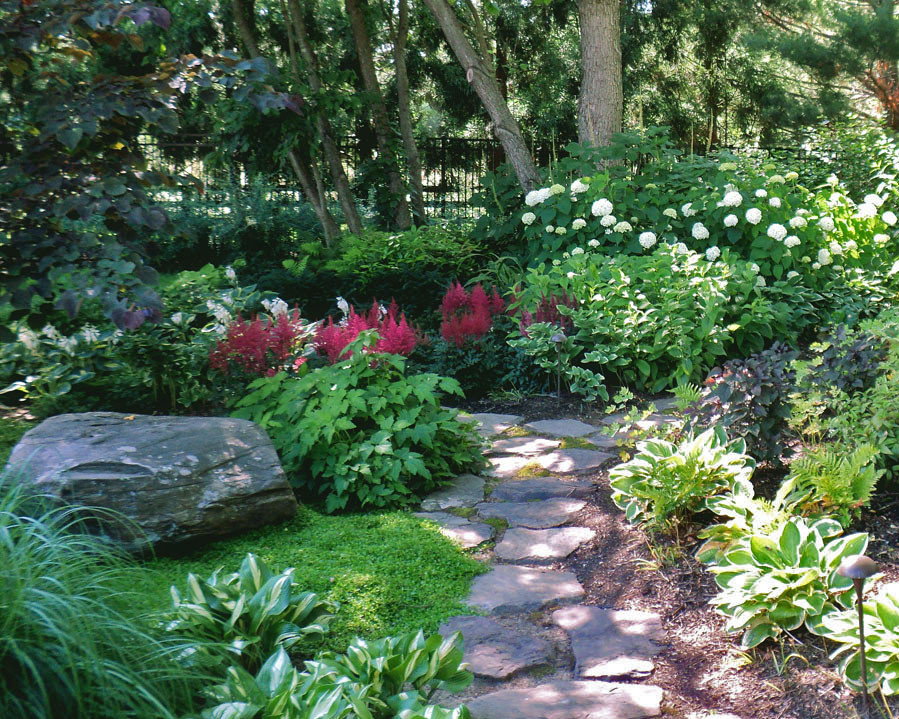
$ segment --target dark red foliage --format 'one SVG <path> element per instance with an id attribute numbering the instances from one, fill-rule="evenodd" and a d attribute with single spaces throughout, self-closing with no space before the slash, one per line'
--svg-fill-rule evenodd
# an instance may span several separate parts
<path id="1" fill-rule="evenodd" d="M 209 361 L 212 368 L 227 374 L 236 367 L 252 375 L 273 375 L 281 368 L 291 355 L 295 354 L 302 331 L 302 323 L 298 310 L 290 314 L 280 315 L 272 321 L 257 316 L 247 322 L 239 317 L 229 325 L 225 338 L 219 341 L 210 352 Z"/>
<path id="2" fill-rule="evenodd" d="M 494 286 L 489 298 L 480 283 L 475 286 L 469 295 L 459 283 L 453 283 L 445 295 L 441 304 L 441 312 L 443 319 L 441 327 L 441 335 L 448 342 L 452 342 L 459 348 L 468 340 L 477 340 L 483 337 L 491 328 L 494 315 L 502 313 L 506 306 Z"/>
<path id="3" fill-rule="evenodd" d="M 375 299 L 368 313 L 358 315 L 352 306 L 347 317 L 336 325 L 331 317 L 319 328 L 314 341 L 316 349 L 320 355 L 327 356 L 330 363 L 337 362 L 346 346 L 358 336 L 360 332 L 371 329 L 377 330 L 379 338 L 374 348 L 374 352 L 399 354 L 407 356 L 415 349 L 419 339 L 416 332 L 408 323 L 404 314 L 398 314 L 399 310 L 394 300 L 384 313 Z"/>
<path id="4" fill-rule="evenodd" d="M 554 325 L 564 330 L 570 330 L 572 326 L 571 319 L 559 313 L 558 306 L 563 306 L 574 308 L 578 306 L 577 298 L 569 297 L 563 292 L 561 296 L 557 297 L 552 293 L 548 298 L 542 295 L 533 315 L 526 309 L 521 309 L 519 325 L 522 336 L 527 336 L 527 327 L 535 323 L 546 323 Z"/>

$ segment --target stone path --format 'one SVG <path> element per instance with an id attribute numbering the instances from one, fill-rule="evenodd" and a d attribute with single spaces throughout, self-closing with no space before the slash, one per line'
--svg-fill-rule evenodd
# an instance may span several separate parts
<path id="1" fill-rule="evenodd" d="M 680 421 L 672 415 L 654 414 L 609 436 L 602 426 L 625 425 L 624 416 L 609 415 L 597 427 L 574 419 L 544 420 L 521 425 L 521 416 L 476 413 L 459 419 L 477 423 L 479 433 L 493 441 L 486 454 L 491 467 L 486 478 L 463 475 L 454 484 L 424 499 L 420 516 L 438 523 L 442 532 L 465 547 L 481 547 L 478 557 L 492 563 L 490 571 L 474 579 L 467 604 L 487 616 L 460 616 L 449 619 L 439 628 L 444 637 L 460 630 L 464 639 L 464 657 L 477 677 L 493 682 L 486 693 L 465 701 L 473 719 L 639 719 L 661 715 L 662 689 L 642 682 L 654 671 L 653 657 L 661 651 L 665 637 L 658 614 L 581 605 L 585 592 L 575 575 L 546 565 L 563 560 L 595 537 L 592 529 L 571 524 L 596 488 L 588 474 L 616 460 L 621 443 L 629 440 L 633 431 Z M 513 684 L 516 677 L 543 669 L 545 681 Z M 550 609 L 551 637 L 536 623 Z M 575 662 L 568 681 L 551 675 L 571 668 L 571 656 Z M 583 449 L 585 441 L 597 449 Z M 511 429 L 515 436 L 502 436 Z"/>

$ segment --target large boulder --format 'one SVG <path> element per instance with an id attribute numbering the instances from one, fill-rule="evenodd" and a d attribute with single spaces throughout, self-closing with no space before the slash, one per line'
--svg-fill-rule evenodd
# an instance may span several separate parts
<path id="1" fill-rule="evenodd" d="M 258 425 L 249 421 L 229 418 L 145 416 L 103 412 L 58 415 L 46 420 L 26 433 L 12 451 L 7 468 L 15 480 L 44 495 L 49 495 L 71 504 L 105 508 L 132 521 L 139 531 L 115 520 L 104 522 L 106 532 L 134 552 L 152 547 L 164 551 L 197 544 L 210 539 L 290 518 L 298 506 L 270 439 Z"/>

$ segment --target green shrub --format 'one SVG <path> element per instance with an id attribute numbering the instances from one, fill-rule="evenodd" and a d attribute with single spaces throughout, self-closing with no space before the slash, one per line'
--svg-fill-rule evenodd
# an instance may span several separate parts
<path id="1" fill-rule="evenodd" d="M 729 444 L 723 428 L 715 427 L 694 437 L 690 437 L 678 444 L 660 440 L 652 440 L 639 443 L 634 458 L 612 469 L 609 476 L 613 502 L 625 512 L 628 520 L 635 523 L 640 522 L 651 526 L 674 525 L 691 514 L 706 508 L 714 495 L 733 491 L 735 487 L 751 486 L 750 478 L 754 467 L 754 461 L 745 454 L 742 439 Z"/>
<path id="2" fill-rule="evenodd" d="M 375 508 L 408 505 L 417 497 L 464 470 L 482 466 L 481 444 L 473 428 L 456 420 L 456 412 L 440 408 L 440 394 L 461 394 L 457 381 L 432 374 L 405 375 L 405 359 L 397 355 L 367 353 L 378 337 L 370 331 L 362 333 L 345 351 L 347 358 L 332 365 L 313 370 L 301 378 L 289 378 L 283 373 L 251 382 L 248 394 L 237 402 L 236 416 L 257 421 L 269 432 L 294 486 L 306 494 L 323 501 L 328 513 L 350 507 Z"/>
<path id="3" fill-rule="evenodd" d="M 837 570 L 842 560 L 847 556 L 864 553 L 868 540 L 867 534 L 855 534 L 839 537 L 842 529 L 837 521 L 826 517 L 813 522 L 799 517 L 793 517 L 771 532 L 754 532 L 739 539 L 711 569 L 721 590 L 710 602 L 728 618 L 726 626 L 727 632 L 742 633 L 741 645 L 745 648 L 753 647 L 785 630 L 794 630 L 804 623 L 811 627 L 823 613 L 838 605 L 850 607 L 852 580 L 838 575 Z"/>
<path id="4" fill-rule="evenodd" d="M 191 709 L 193 692 L 202 676 L 177 666 L 172 659 L 192 646 L 180 639 L 159 640 L 148 631 L 149 623 L 133 609 L 142 604 L 134 592 L 142 573 L 97 537 L 82 533 L 77 509 L 42 509 L 39 501 L 29 498 L 7 478 L 0 487 L 0 584 L 3 588 L 0 617 L 0 714 L 9 719 L 50 719 L 63 716 L 74 719 L 109 719 L 127 717 L 154 719 L 179 717 Z"/>

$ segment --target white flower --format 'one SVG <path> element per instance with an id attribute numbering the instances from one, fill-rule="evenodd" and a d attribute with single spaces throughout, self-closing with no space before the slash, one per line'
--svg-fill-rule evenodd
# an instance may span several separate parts
<path id="1" fill-rule="evenodd" d="M 575 273 L 573 271 L 569 271 L 566 275 L 568 279 L 572 279 L 575 277 Z"/>
<path id="2" fill-rule="evenodd" d="M 712 262 L 716 261 L 721 255 L 721 250 L 717 246 L 713 246 L 706 249 L 705 256 L 708 262 Z"/>
<path id="3" fill-rule="evenodd" d="M 835 228 L 835 224 L 833 218 L 829 216 L 824 216 L 819 219 L 818 224 L 823 232 L 832 232 Z"/>
<path id="4" fill-rule="evenodd" d="M 31 351 L 35 351 L 39 344 L 37 336 L 31 329 L 25 329 L 18 333 L 17 339 L 27 349 Z"/>
<path id="5" fill-rule="evenodd" d="M 888 210 L 882 214 L 882 219 L 887 225 L 892 226 L 896 224 L 897 218 L 896 214 Z"/>
<path id="6" fill-rule="evenodd" d="M 677 242 L 674 246 L 674 250 L 676 254 L 689 254 L 689 249 L 684 242 Z"/>
<path id="7" fill-rule="evenodd" d="M 571 252 L 572 256 L 584 254 L 584 249 L 581 247 L 575 247 Z"/>
<path id="8" fill-rule="evenodd" d="M 742 203 L 743 199 L 742 194 L 736 191 L 730 191 L 725 194 L 720 203 L 721 206 L 730 207 L 737 207 Z"/>
<path id="9" fill-rule="evenodd" d="M 807 264 L 811 262 L 811 258 L 808 256 L 803 256 L 800 261 L 806 264 Z"/>
<path id="10" fill-rule="evenodd" d="M 58 330 L 53 325 L 47 324 L 41 329 L 41 334 L 49 339 L 57 339 L 61 336 Z"/>
<path id="11" fill-rule="evenodd" d="M 765 287 L 766 285 L 766 281 L 764 277 L 760 276 L 758 276 L 756 280 L 756 285 L 759 287 Z"/>
<path id="12" fill-rule="evenodd" d="M 696 214 L 698 212 L 692 208 L 692 203 L 686 203 L 681 207 L 681 212 L 684 217 L 690 217 Z"/>
<path id="13" fill-rule="evenodd" d="M 749 268 L 754 274 L 758 274 L 760 272 L 760 268 L 758 264 L 754 263 L 750 263 Z"/>
<path id="14" fill-rule="evenodd" d="M 652 247 L 656 244 L 657 240 L 656 234 L 650 231 L 647 231 L 640 234 L 638 240 L 639 244 L 645 249 L 648 249 Z"/>
<path id="15" fill-rule="evenodd" d="M 758 188 L 754 193 L 755 197 L 759 198 L 763 198 L 767 197 L 768 193 L 765 189 L 761 188 Z"/>
<path id="16" fill-rule="evenodd" d="M 545 227 L 545 231 L 548 233 L 552 233 L 555 231 L 555 227 L 552 225 L 548 225 Z"/>
<path id="17" fill-rule="evenodd" d="M 869 203 L 879 208 L 883 203 L 883 199 L 879 195 L 871 193 L 866 195 L 863 200 L 864 203 Z"/>
<path id="18" fill-rule="evenodd" d="M 563 226 L 557 226 L 555 230 L 555 234 L 559 235 L 563 235 L 567 233 L 567 229 Z"/>
<path id="19" fill-rule="evenodd" d="M 889 241 L 889 237 L 887 234 L 879 233 L 873 236 L 873 241 L 879 244 L 883 244 Z"/>
<path id="20" fill-rule="evenodd" d="M 556 183 L 556 184 L 551 185 L 548 191 L 550 196 L 561 194 L 565 192 L 565 188 L 560 184 Z"/>
<path id="21" fill-rule="evenodd" d="M 785 181 L 784 177 L 778 174 L 775 174 L 768 179 L 768 184 L 783 184 Z"/>
<path id="22" fill-rule="evenodd" d="M 782 204 L 781 198 L 777 197 L 771 197 L 768 202 L 769 205 L 774 208 L 780 208 Z"/>
<path id="23" fill-rule="evenodd" d="M 843 270 L 843 266 L 841 265 L 834 265 L 833 268 L 836 271 L 841 271 Z"/>
<path id="24" fill-rule="evenodd" d="M 289 307 L 283 299 L 278 297 L 273 300 L 263 300 L 262 305 L 272 317 L 278 317 L 282 315 L 287 315 Z"/>
<path id="25" fill-rule="evenodd" d="M 745 216 L 746 220 L 751 224 L 756 225 L 760 222 L 762 218 L 762 211 L 754 207 L 747 210 Z"/>
<path id="26" fill-rule="evenodd" d="M 600 243 L 598 239 L 592 239 L 587 243 L 589 247 L 594 248 L 599 247 Z"/>
<path id="27" fill-rule="evenodd" d="M 797 215 L 804 216 L 809 214 L 809 210 L 808 210 L 804 208 L 798 208 L 795 214 Z"/>
<path id="28" fill-rule="evenodd" d="M 735 227 L 738 223 L 738 217 L 734 214 L 729 214 L 724 218 L 723 222 L 726 227 Z"/>
<path id="29" fill-rule="evenodd" d="M 585 192 L 589 189 L 588 185 L 581 180 L 577 179 L 571 183 L 570 189 L 571 193 L 575 194 L 579 194 Z"/>
<path id="30" fill-rule="evenodd" d="M 698 240 L 704 240 L 709 238 L 709 231 L 701 222 L 697 222 L 692 226 L 691 233 L 692 237 Z"/>
<path id="31" fill-rule="evenodd" d="M 851 239 L 845 243 L 845 249 L 848 251 L 854 251 L 858 249 L 858 246 L 855 240 Z"/>
<path id="32" fill-rule="evenodd" d="M 832 174 L 827 177 L 826 182 L 827 184 L 831 186 L 835 186 L 839 183 L 839 179 L 838 178 L 835 174 Z"/>
<path id="33" fill-rule="evenodd" d="M 610 215 L 613 210 L 613 205 L 607 198 L 602 198 L 593 202 L 591 208 L 591 212 L 593 216 L 604 217 Z"/>
<path id="34" fill-rule="evenodd" d="M 829 244 L 829 250 L 832 255 L 843 255 L 843 248 L 838 241 L 831 241 Z"/>
<path id="35" fill-rule="evenodd" d="M 176 325 L 180 325 L 183 321 L 184 317 L 183 313 L 179 311 L 173 314 L 170 319 L 172 323 Z"/>
<path id="36" fill-rule="evenodd" d="M 230 266 L 225 267 L 225 275 L 228 280 L 233 283 L 236 282 L 237 278 L 236 271 Z"/>
<path id="37" fill-rule="evenodd" d="M 346 317 L 349 313 L 349 303 L 341 296 L 336 297 L 336 303 L 338 308 L 342 313 Z"/>
<path id="38" fill-rule="evenodd" d="M 843 195 L 837 192 L 833 192 L 830 196 L 828 200 L 828 205 L 831 207 L 841 203 Z"/>
<path id="39" fill-rule="evenodd" d="M 799 238 L 795 235 L 790 235 L 784 239 L 784 245 L 789 249 L 800 245 L 801 243 Z"/>
<path id="40" fill-rule="evenodd" d="M 791 228 L 802 228 L 806 227 L 808 223 L 805 218 L 797 215 L 791 218 L 789 222 Z"/>
<path id="41" fill-rule="evenodd" d="M 825 266 L 832 262 L 832 258 L 830 252 L 826 249 L 821 248 L 817 255 L 817 260 L 820 266 Z"/>
<path id="42" fill-rule="evenodd" d="M 523 224 L 530 226 L 536 219 L 536 215 L 532 212 L 527 212 L 523 214 L 521 219 Z"/>
<path id="43" fill-rule="evenodd" d="M 73 336 L 61 338 L 58 342 L 58 346 L 62 349 L 68 354 L 74 354 L 75 350 L 76 350 L 78 345 L 78 341 L 77 337 L 73 335 Z"/>
<path id="44" fill-rule="evenodd" d="M 818 262 L 814 262 L 811 266 L 813 270 L 817 270 L 821 269 L 822 264 Z"/>
<path id="45" fill-rule="evenodd" d="M 224 306 L 208 300 L 207 306 L 216 320 L 220 323 L 226 323 L 230 321 L 231 317 L 230 312 Z"/>
<path id="46" fill-rule="evenodd" d="M 561 265 L 561 261 L 558 259 L 554 259 L 552 262 L 553 266 L 559 266 Z"/>
<path id="47" fill-rule="evenodd" d="M 786 277 L 787 279 L 791 279 L 799 276 L 798 272 L 794 270 L 790 270 L 792 271 L 787 272 Z"/>
<path id="48" fill-rule="evenodd" d="M 786 173 L 784 177 L 786 181 L 792 181 L 798 179 L 799 175 L 796 171 L 790 171 Z"/>
<path id="49" fill-rule="evenodd" d="M 788 233 L 786 229 L 782 224 L 774 223 L 769 226 L 767 233 L 768 236 L 776 241 L 784 240 Z"/>
<path id="50" fill-rule="evenodd" d="M 612 228 L 614 232 L 620 232 L 620 233 L 632 231 L 633 229 L 632 225 L 626 221 L 619 222 Z"/>
<path id="51" fill-rule="evenodd" d="M 93 343 L 99 341 L 100 337 L 99 331 L 93 326 L 88 324 L 83 327 L 81 331 L 82 336 L 86 342 Z"/>
<path id="52" fill-rule="evenodd" d="M 616 224 L 617 218 L 613 215 L 609 214 L 602 217 L 599 223 L 604 227 L 610 227 Z"/>
<path id="53" fill-rule="evenodd" d="M 585 227 L 587 223 L 584 219 L 580 218 L 576 218 L 572 223 L 572 229 L 576 231 Z"/>
<path id="54" fill-rule="evenodd" d="M 892 266 L 891 270 L 888 272 L 888 276 L 890 276 L 894 275 L 899 272 L 899 260 L 897 260 Z"/>
<path id="55" fill-rule="evenodd" d="M 570 259 L 571 256 L 569 252 L 565 251 L 566 252 L 563 252 L 562 258 L 566 260 L 569 259 Z"/>
<path id="56" fill-rule="evenodd" d="M 663 215 L 673 219 L 677 219 L 677 211 L 673 208 L 666 208 L 662 213 Z"/>
<path id="57" fill-rule="evenodd" d="M 867 219 L 875 217 L 877 213 L 877 207 L 872 203 L 865 202 L 857 206 L 857 217 L 863 219 Z"/>

